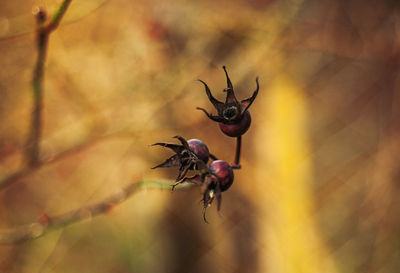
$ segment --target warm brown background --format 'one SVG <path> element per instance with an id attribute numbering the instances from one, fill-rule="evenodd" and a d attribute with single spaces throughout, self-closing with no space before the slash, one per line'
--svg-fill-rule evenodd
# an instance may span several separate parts
<path id="1" fill-rule="evenodd" d="M 244 137 L 242 170 L 237 171 L 234 186 L 223 195 L 222 209 L 219 216 L 214 206 L 208 211 L 209 225 L 204 223 L 201 215 L 200 190 L 196 188 L 173 193 L 157 190 L 141 191 L 107 214 L 47 234 L 42 238 L 22 244 L 0 247 L 0 272 L 167 272 L 176 273 L 201 272 L 340 273 L 360 272 L 393 273 L 400 271 L 400 157 L 399 30 L 400 22 L 398 1 L 328 1 L 237 0 L 233 1 L 184 1 L 74 0 L 62 24 L 51 36 L 46 64 L 42 160 L 50 160 L 65 152 L 62 156 L 0 192 L 0 228 L 5 229 L 32 222 L 42 214 L 56 215 L 102 198 L 133 181 L 143 179 L 174 179 L 175 173 L 169 170 L 148 170 L 171 153 L 160 148 L 148 147 L 151 143 L 170 140 L 173 135 L 202 139 L 218 157 L 233 161 L 234 141 L 221 133 L 195 106 L 212 109 L 197 78 L 205 80 L 220 100 L 226 79 L 220 66 L 226 64 L 239 99 L 247 97 L 255 90 L 255 77 L 260 76 L 260 94 L 250 109 L 254 123 Z M 32 105 L 31 75 L 36 56 L 31 8 L 39 4 L 53 11 L 58 1 L 17 0 L 0 2 L 0 177 L 6 177 L 22 167 Z"/>

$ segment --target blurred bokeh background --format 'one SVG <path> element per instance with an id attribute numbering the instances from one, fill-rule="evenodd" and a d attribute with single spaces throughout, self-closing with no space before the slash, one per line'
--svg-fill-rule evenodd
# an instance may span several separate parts
<path id="1" fill-rule="evenodd" d="M 50 38 L 45 75 L 44 113 L 41 157 L 46 163 L 0 191 L 0 230 L 8 229 L 36 221 L 42 214 L 56 215 L 102 199 L 131 182 L 148 179 L 175 179 L 175 170 L 149 170 L 168 156 L 170 152 L 148 144 L 160 141 L 171 141 L 174 135 L 202 139 L 218 158 L 233 161 L 234 140 L 223 135 L 196 107 L 212 108 L 198 79 L 206 81 L 217 98 L 224 99 L 225 78 L 221 66 L 226 64 L 239 99 L 248 98 L 255 88 L 255 76 L 260 78 L 260 94 L 250 109 L 254 123 L 243 139 L 242 169 L 236 172 L 233 187 L 223 194 L 222 210 L 217 214 L 215 205 L 208 210 L 209 225 L 202 221 L 199 187 L 171 193 L 165 190 L 142 190 L 108 213 L 49 233 L 38 239 L 13 245 L 0 245 L 0 272 L 169 272 L 173 273 L 206 272 L 336 273 L 365 272 L 400 272 L 400 107 L 399 79 L 400 43 L 399 2 L 394 0 L 367 1 L 355 0 L 244 0 L 226 1 L 138 0 L 73 0 L 62 23 Z M 4 179 L 24 168 L 24 155 L 33 103 L 31 81 L 36 54 L 32 8 L 40 4 L 51 14 L 60 2 L 47 0 L 0 1 L 0 179 Z"/>

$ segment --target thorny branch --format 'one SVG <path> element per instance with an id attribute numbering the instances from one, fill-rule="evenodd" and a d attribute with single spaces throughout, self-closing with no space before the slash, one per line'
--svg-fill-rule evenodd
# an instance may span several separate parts
<path id="1" fill-rule="evenodd" d="M 43 9 L 39 8 L 36 9 L 34 14 L 36 18 L 37 24 L 36 36 L 38 53 L 32 79 L 33 98 L 34 102 L 30 125 L 29 135 L 27 143 L 26 158 L 27 164 L 31 167 L 40 165 L 40 142 L 42 127 L 43 89 L 44 65 L 46 60 L 48 41 L 50 34 L 56 29 L 72 0 L 64 0 L 50 21 L 46 22 L 46 13 Z"/>
<path id="2" fill-rule="evenodd" d="M 130 184 L 118 192 L 99 202 L 87 205 L 75 210 L 70 211 L 66 213 L 52 217 L 44 214 L 35 222 L 26 225 L 11 229 L 4 230 L 0 230 L 0 245 L 14 244 L 38 238 L 42 236 L 49 231 L 65 227 L 74 223 L 93 218 L 95 216 L 108 212 L 117 205 L 128 199 L 131 195 L 140 189 L 145 188 L 170 189 L 171 181 L 142 181 L 140 182 L 135 182 Z M 181 185 L 176 189 L 182 189 L 190 187 L 192 185 Z"/>

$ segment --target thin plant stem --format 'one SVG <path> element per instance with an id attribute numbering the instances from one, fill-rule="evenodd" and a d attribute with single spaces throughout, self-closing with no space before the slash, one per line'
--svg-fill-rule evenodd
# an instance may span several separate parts
<path id="1" fill-rule="evenodd" d="M 236 139 L 236 150 L 234 164 L 232 166 L 233 169 L 239 169 L 241 168 L 240 163 L 241 146 L 242 141 L 242 137 L 240 136 L 239 135 Z"/>
<path id="2" fill-rule="evenodd" d="M 52 20 L 50 22 L 47 27 L 49 31 L 50 32 L 57 28 L 62 18 L 66 12 L 72 0 L 64 0 L 59 7 L 53 16 Z"/>
<path id="3" fill-rule="evenodd" d="M 42 132 L 43 112 L 43 94 L 44 90 L 43 87 L 44 69 L 47 53 L 48 44 L 50 33 L 56 29 L 72 0 L 64 0 L 50 21 L 46 24 L 46 12 L 39 7 L 35 13 L 37 24 L 36 36 L 37 50 L 38 53 L 32 78 L 33 100 L 33 107 L 30 125 L 29 135 L 27 141 L 26 160 L 28 167 L 34 167 L 40 165 L 40 141 Z"/>
<path id="4" fill-rule="evenodd" d="M 48 166 L 55 163 L 63 160 L 69 157 L 77 154 L 96 145 L 101 142 L 108 139 L 113 138 L 131 138 L 136 135 L 128 132 L 118 132 L 116 133 L 101 136 L 95 139 L 88 139 L 77 145 L 67 149 L 57 154 L 46 160 L 41 161 L 39 165 L 28 167 L 24 167 L 13 173 L 1 179 L 0 180 L 0 191 L 1 191 L 13 184 L 22 180 L 30 175 L 44 166 Z"/>
<path id="5" fill-rule="evenodd" d="M 170 189 L 171 181 L 167 180 L 148 180 L 144 181 L 136 182 L 130 184 L 121 190 L 98 202 L 83 206 L 77 209 L 55 216 L 50 216 L 44 214 L 35 222 L 25 225 L 5 230 L 0 230 L 0 245 L 6 245 L 19 243 L 38 238 L 42 236 L 51 230 L 60 229 L 75 223 L 80 222 L 111 211 L 116 206 L 126 200 L 139 190 L 143 188 L 166 189 Z M 179 185 L 176 189 L 186 189 L 192 187 L 191 183 L 186 185 Z"/>
<path id="6" fill-rule="evenodd" d="M 209 155 L 212 160 L 218 160 L 218 158 L 214 155 L 210 153 Z"/>

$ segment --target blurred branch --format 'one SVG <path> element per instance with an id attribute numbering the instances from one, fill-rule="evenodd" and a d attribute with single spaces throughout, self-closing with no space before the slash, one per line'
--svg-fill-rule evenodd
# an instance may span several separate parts
<path id="1" fill-rule="evenodd" d="M 0 191 L 13 184 L 28 176 L 43 166 L 55 163 L 70 156 L 78 153 L 97 144 L 99 142 L 108 139 L 112 137 L 123 137 L 132 138 L 132 133 L 128 132 L 118 132 L 112 134 L 104 135 L 94 139 L 89 139 L 77 145 L 59 153 L 54 156 L 50 159 L 45 161 L 40 162 L 40 164 L 26 167 L 19 170 L 0 180 Z"/>
<path id="2" fill-rule="evenodd" d="M 46 214 L 44 214 L 35 222 L 22 226 L 11 229 L 4 230 L 0 230 L 0 245 L 12 244 L 19 243 L 43 236 L 48 231 L 65 227 L 74 223 L 93 218 L 93 217 L 110 211 L 117 205 L 128 199 L 132 194 L 143 188 L 166 189 L 170 189 L 172 181 L 166 180 L 149 180 L 147 181 L 135 182 L 130 184 L 116 193 L 99 202 L 87 205 L 60 215 L 51 217 Z M 180 185 L 175 189 L 184 189 L 192 187 L 192 184 L 186 184 Z"/>
<path id="3" fill-rule="evenodd" d="M 25 168 L 18 171 L 8 176 L 2 180 L 0 180 L 0 190 L 1 190 L 14 183 L 18 181 L 24 177 L 30 174 L 35 170 L 39 168 L 37 167 L 33 167 L 31 168 Z"/>
<path id="4" fill-rule="evenodd" d="M 59 24 L 68 7 L 72 0 L 64 0 L 51 20 L 46 24 L 47 13 L 42 9 L 38 7 L 34 13 L 37 23 L 36 38 L 38 55 L 33 74 L 32 85 L 34 100 L 34 106 L 33 108 L 30 126 L 30 132 L 27 143 L 26 159 L 28 166 L 36 166 L 40 164 L 40 143 L 42 124 L 43 93 L 43 87 L 44 65 L 46 60 L 48 41 L 51 32 L 55 30 Z"/>
<path id="5" fill-rule="evenodd" d="M 50 32 L 57 28 L 60 22 L 66 11 L 72 0 L 64 0 L 56 12 L 53 16 L 52 20 L 49 23 L 47 27 L 49 32 Z"/>

